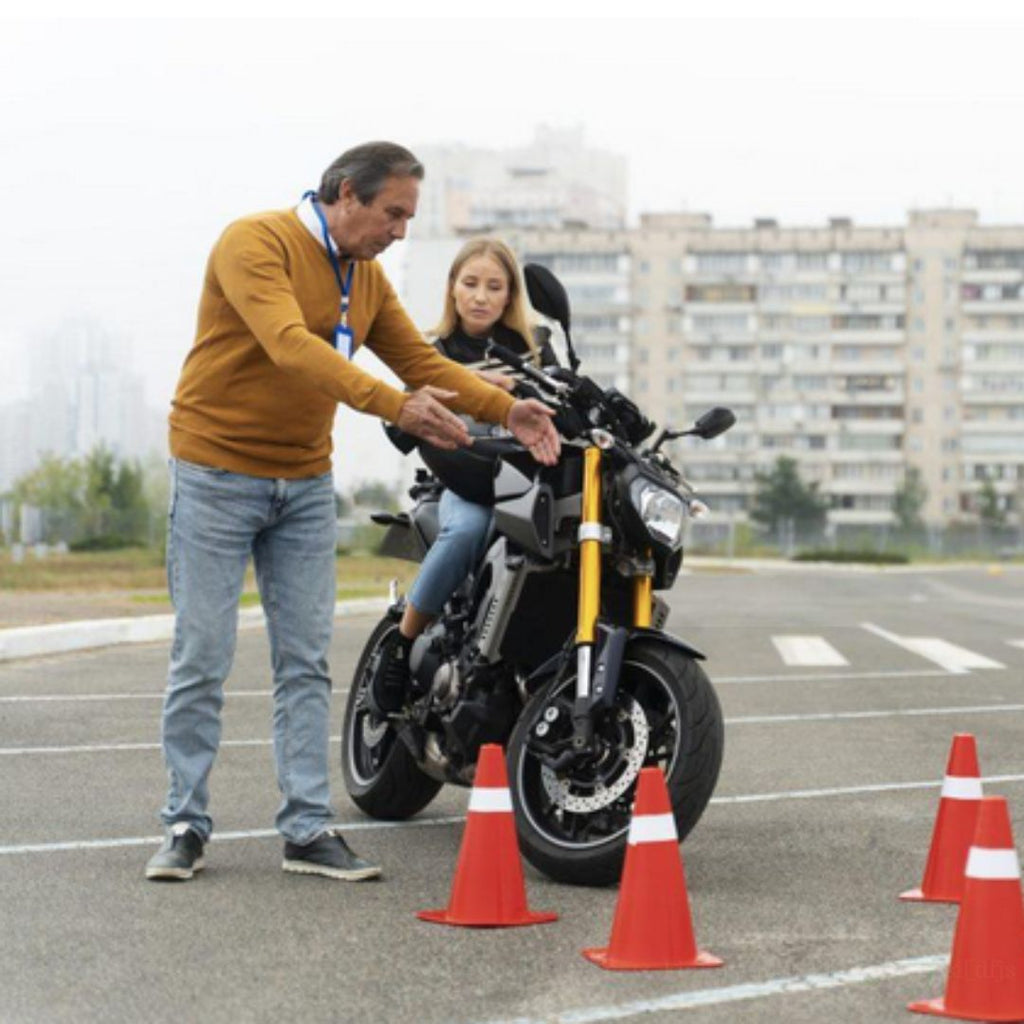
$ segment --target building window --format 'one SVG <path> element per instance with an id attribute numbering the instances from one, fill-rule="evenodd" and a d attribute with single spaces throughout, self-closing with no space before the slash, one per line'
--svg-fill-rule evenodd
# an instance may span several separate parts
<path id="1" fill-rule="evenodd" d="M 882 271 L 888 271 L 892 269 L 892 253 L 888 252 L 868 251 L 851 251 L 842 253 L 841 264 L 843 270 L 849 272 Z"/>
<path id="2" fill-rule="evenodd" d="M 696 253 L 697 272 L 706 273 L 738 274 L 744 272 L 747 267 L 747 253 L 710 252 Z"/>

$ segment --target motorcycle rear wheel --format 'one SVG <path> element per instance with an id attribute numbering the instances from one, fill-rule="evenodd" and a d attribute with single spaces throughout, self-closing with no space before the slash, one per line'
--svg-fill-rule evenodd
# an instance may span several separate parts
<path id="1" fill-rule="evenodd" d="M 398 627 L 392 617 L 385 617 L 377 625 L 369 637 L 355 669 L 344 715 L 341 739 L 341 764 L 345 786 L 354 803 L 369 816 L 383 820 L 404 820 L 424 809 L 435 797 L 444 784 L 423 774 L 405 743 L 400 740 L 393 723 L 376 721 L 367 704 L 366 691 L 374 656 L 388 635 Z"/>
<path id="2" fill-rule="evenodd" d="M 558 679 L 538 692 L 518 722 L 509 743 L 509 775 L 521 851 L 531 864 L 558 882 L 599 887 L 620 880 L 637 777 L 641 767 L 659 766 L 665 774 L 679 838 L 683 839 L 695 826 L 712 795 L 720 770 L 724 741 L 722 714 L 717 697 L 701 666 L 673 645 L 644 639 L 628 645 L 613 708 L 601 715 L 596 730 L 604 740 L 604 753 L 590 765 L 556 775 L 529 749 L 527 740 L 548 711 L 549 739 L 571 736 L 570 711 L 575 689 L 575 677 Z"/>

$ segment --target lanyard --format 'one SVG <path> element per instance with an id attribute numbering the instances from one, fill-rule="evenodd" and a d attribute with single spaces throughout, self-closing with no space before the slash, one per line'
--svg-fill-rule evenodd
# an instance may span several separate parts
<path id="1" fill-rule="evenodd" d="M 340 264 L 332 241 L 329 235 L 326 219 L 317 201 L 315 192 L 308 191 L 302 195 L 304 199 L 309 198 L 313 209 L 320 223 L 327 255 L 335 275 L 340 291 L 340 308 L 339 327 L 348 332 L 348 314 L 350 299 L 350 293 L 354 268 L 354 261 L 350 261 L 344 281 L 342 279 Z"/>

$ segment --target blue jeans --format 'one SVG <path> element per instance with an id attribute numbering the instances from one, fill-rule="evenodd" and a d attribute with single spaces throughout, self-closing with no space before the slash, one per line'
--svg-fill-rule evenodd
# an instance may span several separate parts
<path id="1" fill-rule="evenodd" d="M 223 687 L 234 657 L 239 603 L 249 556 L 253 556 L 270 642 L 273 676 L 273 739 L 278 783 L 283 799 L 275 820 L 278 830 L 291 842 L 308 843 L 334 819 L 329 797 L 328 769 L 330 680 L 327 667 L 335 600 L 335 509 L 331 474 L 298 480 L 256 478 L 172 459 L 167 554 L 168 583 L 176 617 L 160 731 L 170 788 L 160 817 L 167 827 L 185 821 L 207 839 L 214 825 L 206 810 L 209 800 L 208 778 L 220 743 Z"/>
<path id="2" fill-rule="evenodd" d="M 447 601 L 474 567 L 482 554 L 492 516 L 492 508 L 467 501 L 446 489 L 440 500 L 439 517 L 442 528 L 438 537 L 427 553 L 409 594 L 409 601 L 415 610 L 430 616 L 438 616 Z"/>

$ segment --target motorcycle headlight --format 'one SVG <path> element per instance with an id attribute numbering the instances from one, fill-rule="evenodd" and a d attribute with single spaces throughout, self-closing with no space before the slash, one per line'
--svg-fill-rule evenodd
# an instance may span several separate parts
<path id="1" fill-rule="evenodd" d="M 675 547 L 680 540 L 685 512 L 684 502 L 674 493 L 642 477 L 634 481 L 630 488 L 630 497 L 645 526 L 655 539 L 671 547 Z"/>

